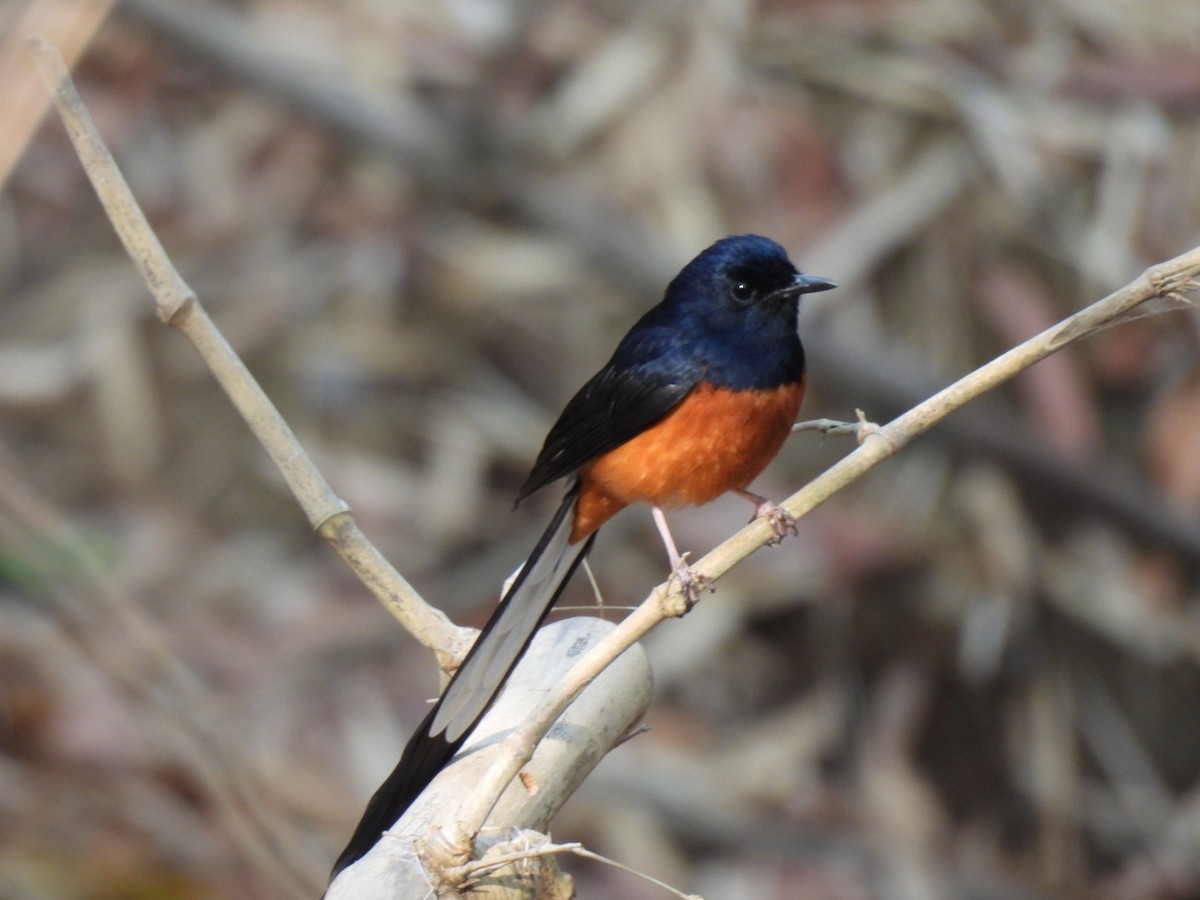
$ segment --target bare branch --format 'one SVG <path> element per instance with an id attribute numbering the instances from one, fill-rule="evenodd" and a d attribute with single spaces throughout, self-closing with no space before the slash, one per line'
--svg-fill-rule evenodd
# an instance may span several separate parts
<path id="1" fill-rule="evenodd" d="M 648 707 L 653 693 L 649 662 L 640 647 L 633 648 L 586 688 L 556 722 L 551 738 L 541 741 L 529 736 L 523 745 L 531 754 L 519 768 L 522 778 L 499 785 L 503 794 L 489 816 L 469 834 L 461 829 L 452 813 L 465 797 L 478 798 L 477 784 L 514 760 L 512 725 L 544 699 L 548 685 L 556 684 L 569 672 L 576 657 L 605 642 L 618 627 L 597 618 L 574 618 L 552 622 L 538 631 L 498 699 L 468 739 L 463 749 L 437 776 L 390 830 L 361 859 L 338 874 L 327 890 L 327 900 L 371 900 L 422 895 L 431 885 L 452 890 L 474 871 L 462 869 L 473 856 L 482 855 L 484 841 L 471 841 L 480 830 L 489 836 L 492 829 L 546 832 L 553 817 L 600 760 L 626 735 Z M 524 896 L 517 892 L 496 896 Z"/>
<path id="2" fill-rule="evenodd" d="M 57 50 L 48 41 L 36 37 L 31 40 L 40 75 L 47 86 L 85 170 L 118 235 L 155 299 L 160 320 L 182 332 L 193 344 L 279 470 L 315 530 L 331 544 L 374 595 L 419 642 L 436 652 L 442 665 L 450 668 L 469 644 L 469 630 L 456 627 L 442 612 L 430 606 L 362 535 L 345 502 L 338 497 L 310 459 L 285 421 L 207 314 L 165 252 L 90 117 Z"/>

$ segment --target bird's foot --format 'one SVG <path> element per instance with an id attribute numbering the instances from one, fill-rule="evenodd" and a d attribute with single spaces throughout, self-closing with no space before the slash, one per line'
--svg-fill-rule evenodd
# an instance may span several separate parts
<path id="1" fill-rule="evenodd" d="M 798 535 L 798 519 L 780 505 L 764 498 L 756 507 L 755 514 L 751 521 L 759 519 L 766 519 L 772 530 L 774 536 L 768 540 L 768 545 L 775 546 L 780 544 L 783 538 L 789 534 Z"/>
<path id="2" fill-rule="evenodd" d="M 693 569 L 687 562 L 686 552 L 679 559 L 673 568 L 669 581 L 677 582 L 683 601 L 682 610 L 676 614 L 681 616 L 689 612 L 699 600 L 702 593 L 715 590 L 712 580 Z"/>

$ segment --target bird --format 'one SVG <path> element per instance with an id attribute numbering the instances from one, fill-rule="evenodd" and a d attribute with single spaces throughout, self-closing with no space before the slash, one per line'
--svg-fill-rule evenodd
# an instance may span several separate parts
<path id="1" fill-rule="evenodd" d="M 689 568 L 671 536 L 662 510 L 706 503 L 730 491 L 755 503 L 755 516 L 769 519 L 776 541 L 796 523 L 782 508 L 748 489 L 751 483 L 776 455 L 791 432 L 806 388 L 805 354 L 798 333 L 798 308 L 801 295 L 833 289 L 835 281 L 799 272 L 782 246 L 767 237 L 747 233 L 718 240 L 691 260 L 668 285 L 660 302 L 642 315 L 617 346 L 610 360 L 571 398 L 549 432 L 515 503 L 561 478 L 567 481 L 565 496 L 549 524 L 441 696 L 409 740 L 395 769 L 376 791 L 351 838 L 334 865 L 331 878 L 363 856 L 395 822 L 454 755 L 493 702 L 576 568 L 590 551 L 598 529 L 627 505 L 646 502 L 665 544 L 673 578 L 678 580 L 690 605 L 708 583 Z"/>

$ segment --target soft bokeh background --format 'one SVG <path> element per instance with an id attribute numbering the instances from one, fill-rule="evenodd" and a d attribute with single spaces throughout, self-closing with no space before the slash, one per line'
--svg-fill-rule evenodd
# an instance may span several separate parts
<path id="1" fill-rule="evenodd" d="M 41 29 L 83 51 L 76 75 L 87 102 L 173 259 L 374 540 L 420 591 L 462 623 L 481 624 L 503 579 L 526 555 L 557 497 L 539 497 L 512 513 L 510 501 L 556 412 L 684 260 L 726 232 L 766 232 L 842 289 L 812 299 L 801 322 L 813 365 L 808 416 L 884 418 L 1200 239 L 1200 5 L 1193 0 L 821 0 L 797 3 L 469 0 L 126 0 L 90 36 L 85 24 L 105 3 L 8 0 L 0 6 L 3 154 L 20 157 L 0 192 L 0 897 L 56 898 L 310 896 L 437 685 L 433 663 L 315 538 L 263 455 L 184 340 L 163 326 L 99 209 L 56 118 L 23 143 L 13 94 L 36 92 L 17 17 L 37 13 Z M 1200 897 L 1200 509 L 1200 331 L 1190 311 L 1124 323 L 1042 365 L 931 434 L 802 522 L 800 538 L 751 557 L 686 619 L 669 623 L 649 641 L 659 692 L 644 735 L 614 751 L 559 819 L 553 834 L 713 898 Z M 601 535 L 592 562 L 610 607 L 638 602 L 666 569 L 647 514 L 630 510 Z M 852 445 L 802 433 L 757 484 L 782 498 Z M 744 522 L 745 504 L 725 500 L 672 517 L 682 544 L 703 552 Z M 657 898 L 666 894 L 607 867 L 567 859 L 583 897 Z M 582 578 L 564 603 L 592 602 Z"/>

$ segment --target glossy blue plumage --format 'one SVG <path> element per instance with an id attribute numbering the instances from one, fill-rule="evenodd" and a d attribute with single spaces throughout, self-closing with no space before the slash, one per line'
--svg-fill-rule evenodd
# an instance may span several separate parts
<path id="1" fill-rule="evenodd" d="M 804 353 L 797 333 L 798 293 L 749 303 L 739 302 L 730 293 L 731 284 L 741 282 L 757 285 L 761 291 L 786 289 L 798 273 L 781 246 L 765 237 L 746 235 L 720 240 L 691 261 L 670 284 L 661 303 L 646 313 L 620 344 L 608 365 L 639 371 L 649 378 L 675 380 L 701 380 L 735 390 L 767 390 L 800 380 L 804 371 Z"/>

